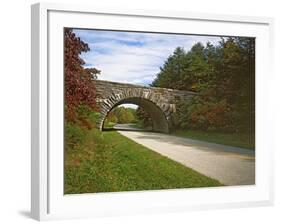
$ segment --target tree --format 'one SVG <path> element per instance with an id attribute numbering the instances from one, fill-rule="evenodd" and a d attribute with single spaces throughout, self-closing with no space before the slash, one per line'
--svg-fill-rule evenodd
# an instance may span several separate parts
<path id="1" fill-rule="evenodd" d="M 182 82 L 185 70 L 186 65 L 184 64 L 188 61 L 185 60 L 185 56 L 186 54 L 183 48 L 179 47 L 177 47 L 173 53 L 173 54 L 169 56 L 162 67 L 160 67 L 160 71 L 157 75 L 157 78 L 152 82 L 152 86 L 157 87 L 163 87 L 177 89 L 183 89 L 185 86 L 182 85 Z"/>
<path id="2" fill-rule="evenodd" d="M 136 116 L 139 121 L 140 121 L 142 126 L 144 127 L 148 127 L 152 126 L 152 121 L 151 117 L 142 107 L 138 107 L 136 111 Z"/>
<path id="3" fill-rule="evenodd" d="M 255 123 L 255 38 L 238 37 L 234 37 L 221 41 L 220 45 L 221 55 L 221 61 L 216 68 L 217 72 L 216 82 L 217 90 L 217 97 L 224 98 L 230 106 L 233 115 L 232 119 L 235 124 L 236 131 L 253 131 Z"/>
<path id="4" fill-rule="evenodd" d="M 65 86 L 65 101 L 66 121 L 75 121 L 77 118 L 77 108 L 82 105 L 87 106 L 90 108 L 95 108 L 96 103 L 95 99 L 96 95 L 95 84 L 91 81 L 97 77 L 95 76 L 101 72 L 94 68 L 84 69 L 83 66 L 85 63 L 80 56 L 81 53 L 89 51 L 90 49 L 87 44 L 80 40 L 80 38 L 76 36 L 72 29 L 68 28 L 65 28 L 64 33 L 64 64 Z"/>
<path id="5" fill-rule="evenodd" d="M 243 37 L 230 37 L 226 38 L 222 38 L 217 47 L 208 42 L 205 47 L 200 43 L 195 44 L 187 53 L 181 48 L 176 48 L 172 55 L 171 54 L 164 63 L 152 84 L 152 86 L 185 90 L 191 90 L 199 93 L 188 105 L 184 102 L 177 101 L 177 113 L 174 117 L 175 123 L 182 128 L 192 128 L 204 130 L 209 129 L 215 129 L 225 131 L 253 132 L 255 121 L 255 39 Z"/>
<path id="6" fill-rule="evenodd" d="M 121 106 L 114 108 L 111 113 L 117 118 L 116 124 L 117 123 L 121 124 L 130 123 L 134 123 L 136 120 L 136 115 L 135 109 L 131 108 L 126 108 L 122 106 Z"/>
<path id="7" fill-rule="evenodd" d="M 169 56 L 162 67 L 160 67 L 160 71 L 157 75 L 156 79 L 152 82 L 152 86 L 169 88 L 182 90 L 186 90 L 199 91 L 206 87 L 206 82 L 210 81 L 211 74 L 213 70 L 213 65 L 207 60 L 209 56 L 207 50 L 213 47 L 209 42 L 206 49 L 200 42 L 194 45 L 189 52 L 185 52 L 184 48 L 177 47 L 173 53 L 173 54 Z"/>

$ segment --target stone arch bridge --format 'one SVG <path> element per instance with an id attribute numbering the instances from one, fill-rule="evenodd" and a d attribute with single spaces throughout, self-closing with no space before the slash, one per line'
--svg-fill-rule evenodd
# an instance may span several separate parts
<path id="1" fill-rule="evenodd" d="M 97 93 L 97 103 L 100 109 L 100 117 L 97 124 L 99 129 L 103 131 L 104 122 L 109 112 L 119 105 L 128 103 L 137 105 L 141 107 L 151 116 L 152 122 L 152 130 L 158 132 L 169 133 L 172 128 L 173 124 L 171 117 L 172 114 L 176 112 L 176 106 L 175 102 L 177 99 L 182 100 L 188 102 L 196 93 L 189 91 L 184 91 L 164 88 L 152 87 L 148 87 L 130 84 L 121 83 L 99 80 L 94 80 L 95 84 Z"/>

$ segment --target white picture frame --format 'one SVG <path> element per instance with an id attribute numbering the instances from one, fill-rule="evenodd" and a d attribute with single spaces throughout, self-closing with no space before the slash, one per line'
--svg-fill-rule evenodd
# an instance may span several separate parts
<path id="1" fill-rule="evenodd" d="M 269 18 L 180 12 L 153 11 L 116 9 L 98 9 L 93 6 L 85 6 L 41 3 L 32 5 L 32 141 L 31 154 L 32 158 L 31 171 L 31 214 L 34 219 L 43 220 L 121 215 L 143 213 L 183 211 L 197 209 L 258 206 L 263 205 L 271 205 L 273 201 L 273 148 L 270 140 L 269 125 L 271 121 L 268 93 L 270 90 L 272 73 L 271 66 L 273 43 L 273 19 Z M 63 27 L 92 28 L 122 30 L 149 31 L 217 35 L 256 36 L 256 173 L 256 184 L 252 186 L 241 186 L 194 189 L 181 189 L 154 191 L 107 193 L 74 195 L 63 195 L 63 188 L 63 37 Z"/>

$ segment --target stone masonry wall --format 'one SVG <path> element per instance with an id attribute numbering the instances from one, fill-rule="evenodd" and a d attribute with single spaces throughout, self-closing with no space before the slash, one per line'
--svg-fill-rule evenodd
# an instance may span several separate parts
<path id="1" fill-rule="evenodd" d="M 177 99 L 186 101 L 188 102 L 196 93 L 189 91 L 185 91 L 163 88 L 152 87 L 148 87 L 130 84 L 121 83 L 99 80 L 95 80 L 95 84 L 97 93 L 97 104 L 99 105 L 101 113 L 101 117 L 98 123 L 99 128 L 102 130 L 104 121 L 109 111 L 110 111 L 116 106 L 125 103 L 133 103 L 143 107 L 143 108 L 148 110 L 154 118 L 154 124 L 153 124 L 155 131 L 169 132 L 169 130 L 171 127 L 171 121 L 170 123 L 171 114 L 176 112 L 175 100 Z"/>

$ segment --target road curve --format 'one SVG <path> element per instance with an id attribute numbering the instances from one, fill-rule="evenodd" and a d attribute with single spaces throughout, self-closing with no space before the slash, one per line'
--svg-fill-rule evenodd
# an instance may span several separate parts
<path id="1" fill-rule="evenodd" d="M 129 130 L 131 131 L 118 130 L 119 133 L 140 144 L 173 160 L 178 162 L 203 174 L 218 180 L 223 184 L 231 186 L 236 185 L 251 185 L 255 184 L 255 152 L 251 150 L 217 144 L 194 140 L 188 138 L 178 137 L 170 135 L 158 133 L 135 131 Z"/>

